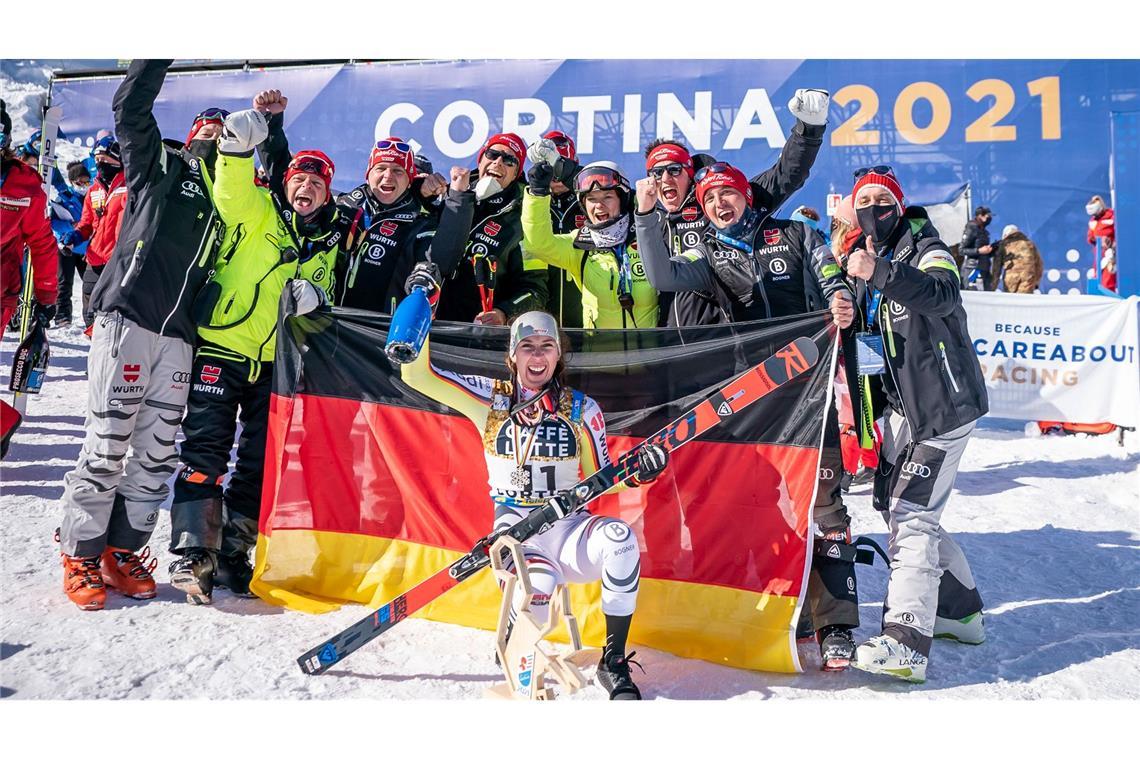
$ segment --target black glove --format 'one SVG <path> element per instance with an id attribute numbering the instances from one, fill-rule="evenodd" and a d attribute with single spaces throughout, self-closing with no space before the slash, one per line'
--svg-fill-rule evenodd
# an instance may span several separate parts
<path id="1" fill-rule="evenodd" d="M 554 180 L 561 182 L 568 187 L 573 188 L 573 181 L 580 168 L 579 164 L 576 161 L 560 156 L 556 161 L 553 168 L 554 174 Z"/>
<path id="2" fill-rule="evenodd" d="M 441 276 L 438 266 L 429 261 L 417 263 L 405 282 L 405 290 L 409 295 L 415 287 L 423 288 L 430 301 L 432 297 L 439 289 L 439 283 Z"/>
<path id="3" fill-rule="evenodd" d="M 550 166 L 544 163 L 536 163 L 531 166 L 527 173 L 527 182 L 530 193 L 534 196 L 548 196 L 550 193 L 550 187 L 551 183 L 554 178 L 554 169 Z"/>
<path id="4" fill-rule="evenodd" d="M 634 478 L 637 485 L 643 485 L 652 482 L 663 472 L 667 465 L 669 456 L 667 450 L 659 444 L 645 444 L 638 453 L 637 472 Z"/>
<path id="5" fill-rule="evenodd" d="M 37 320 L 45 326 L 49 325 L 51 321 L 55 316 L 57 312 L 57 304 L 41 304 L 37 302 L 34 306 L 33 311 L 33 318 Z"/>

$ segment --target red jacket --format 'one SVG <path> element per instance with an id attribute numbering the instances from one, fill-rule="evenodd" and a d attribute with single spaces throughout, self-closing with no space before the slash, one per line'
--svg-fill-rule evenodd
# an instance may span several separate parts
<path id="1" fill-rule="evenodd" d="M 18 161 L 11 161 L 5 168 L 7 172 L 0 190 L 0 280 L 2 284 L 2 304 L 5 311 L 16 306 L 22 287 L 21 267 L 25 245 L 30 249 L 34 274 L 34 295 L 40 304 L 54 304 L 57 300 L 58 248 L 46 212 L 46 198 L 39 173 Z"/>
<path id="2" fill-rule="evenodd" d="M 1105 209 L 1097 215 L 1090 217 L 1088 225 L 1089 229 L 1087 241 L 1090 245 L 1094 243 L 1095 238 L 1101 237 L 1105 239 L 1102 244 L 1102 247 L 1115 248 L 1115 234 L 1114 211 L 1111 209 Z"/>
<path id="3" fill-rule="evenodd" d="M 106 264 L 113 252 L 118 238 L 127 197 L 127 189 L 125 185 L 125 172 L 121 171 L 113 179 L 109 189 L 98 177 L 93 181 L 84 200 L 83 209 L 79 223 L 74 227 L 86 240 L 90 240 L 85 258 L 88 264 L 98 266 Z"/>

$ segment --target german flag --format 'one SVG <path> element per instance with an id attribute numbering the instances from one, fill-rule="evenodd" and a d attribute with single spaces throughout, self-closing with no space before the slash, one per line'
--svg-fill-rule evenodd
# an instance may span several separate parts
<path id="1" fill-rule="evenodd" d="M 627 331 L 569 331 L 568 383 L 594 398 L 605 412 L 611 456 L 616 458 L 739 374 L 799 336 L 814 339 L 823 358 L 811 372 L 782 387 L 675 453 L 666 472 L 650 486 L 625 490 L 594 502 L 593 512 L 621 517 L 634 528 L 642 553 L 642 580 L 630 640 L 658 649 L 736 667 L 782 672 L 799 672 L 793 628 L 807 583 L 811 514 L 836 341 L 826 311 L 798 317 L 725 326 Z M 347 602 L 378 607 L 458 558 L 491 529 L 492 513 L 480 435 L 466 418 L 407 387 L 383 353 L 390 318 L 358 310 L 336 309 L 283 322 L 278 342 L 253 590 L 267 602 L 306 612 L 324 612 Z M 433 364 L 465 374 L 506 377 L 507 329 L 441 322 L 431 328 Z M 428 619 L 494 629 L 500 592 L 486 570 L 419 612 Z M 587 644 L 599 646 L 605 641 L 599 583 L 572 587 L 572 603 Z"/>

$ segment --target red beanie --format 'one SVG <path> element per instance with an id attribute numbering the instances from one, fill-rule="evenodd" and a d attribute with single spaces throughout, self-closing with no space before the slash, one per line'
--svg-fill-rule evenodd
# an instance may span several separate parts
<path id="1" fill-rule="evenodd" d="M 417 176 L 414 153 L 406 141 L 398 137 L 391 136 L 377 142 L 370 154 L 366 176 L 377 163 L 391 163 L 401 166 L 412 180 Z"/>
<path id="2" fill-rule="evenodd" d="M 753 195 L 750 183 L 742 171 L 725 163 L 718 162 L 711 165 L 696 184 L 696 194 L 699 205 L 703 207 L 705 194 L 710 190 L 721 187 L 729 187 L 738 191 L 745 197 L 747 204 L 751 206 L 753 199 Z"/>
<path id="3" fill-rule="evenodd" d="M 542 135 L 543 139 L 549 139 L 555 142 L 557 151 L 562 157 L 573 161 L 577 160 L 576 146 L 572 138 L 564 132 L 556 130 L 552 130 Z"/>
<path id="4" fill-rule="evenodd" d="M 185 142 L 188 145 L 193 140 L 200 129 L 207 124 L 214 124 L 223 125 L 225 118 L 229 116 L 229 111 L 220 108 L 212 107 L 204 110 L 199 113 L 195 117 Z"/>
<path id="5" fill-rule="evenodd" d="M 663 162 L 679 163 L 683 166 L 691 180 L 694 173 L 694 165 L 690 153 L 682 146 L 671 143 L 663 143 L 652 150 L 646 158 L 646 168 L 647 172 L 657 164 Z"/>
<path id="6" fill-rule="evenodd" d="M 879 174 L 872 172 L 868 172 L 856 180 L 851 194 L 853 205 L 861 188 L 874 185 L 881 186 L 887 189 L 893 197 L 901 212 L 905 209 L 904 194 L 897 179 L 892 172 L 885 174 Z"/>
<path id="7" fill-rule="evenodd" d="M 331 193 L 332 180 L 335 172 L 335 166 L 330 158 L 320 150 L 305 150 L 297 153 L 289 163 L 285 176 L 285 182 L 289 181 L 291 177 L 297 174 L 306 173 L 316 175 L 322 179 Z"/>
<path id="8" fill-rule="evenodd" d="M 501 145 L 506 147 L 518 158 L 520 171 L 526 158 L 526 146 L 524 141 L 517 134 L 511 133 L 500 133 L 490 137 L 481 148 L 477 156 L 477 163 L 481 160 L 487 149 L 496 145 Z"/>

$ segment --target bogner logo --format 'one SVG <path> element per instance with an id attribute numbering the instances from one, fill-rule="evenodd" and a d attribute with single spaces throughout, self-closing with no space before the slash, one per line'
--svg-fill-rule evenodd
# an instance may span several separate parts
<path id="1" fill-rule="evenodd" d="M 682 218 L 684 221 L 691 222 L 697 220 L 701 213 L 700 209 L 694 206 L 688 206 L 683 209 L 681 213 Z"/>
<path id="2" fill-rule="evenodd" d="M 931 469 L 925 465 L 917 462 L 905 462 L 902 467 L 902 474 L 912 477 L 925 478 L 929 478 L 932 473 Z"/>
<path id="3" fill-rule="evenodd" d="M 394 221 L 386 220 L 381 222 L 378 228 L 381 234 L 390 237 L 396 233 L 398 229 L 398 226 Z"/>
<path id="4" fill-rule="evenodd" d="M 763 232 L 763 237 L 766 245 L 774 245 L 780 242 L 780 229 L 765 229 Z"/>
<path id="5" fill-rule="evenodd" d="M 770 269 L 773 274 L 780 275 L 786 273 L 787 269 L 787 263 L 781 258 L 773 258 L 769 265 Z"/>
<path id="6" fill-rule="evenodd" d="M 493 237 L 497 235 L 501 230 L 501 226 L 497 223 L 489 221 L 485 225 L 483 229 L 485 233 L 489 236 Z"/>

